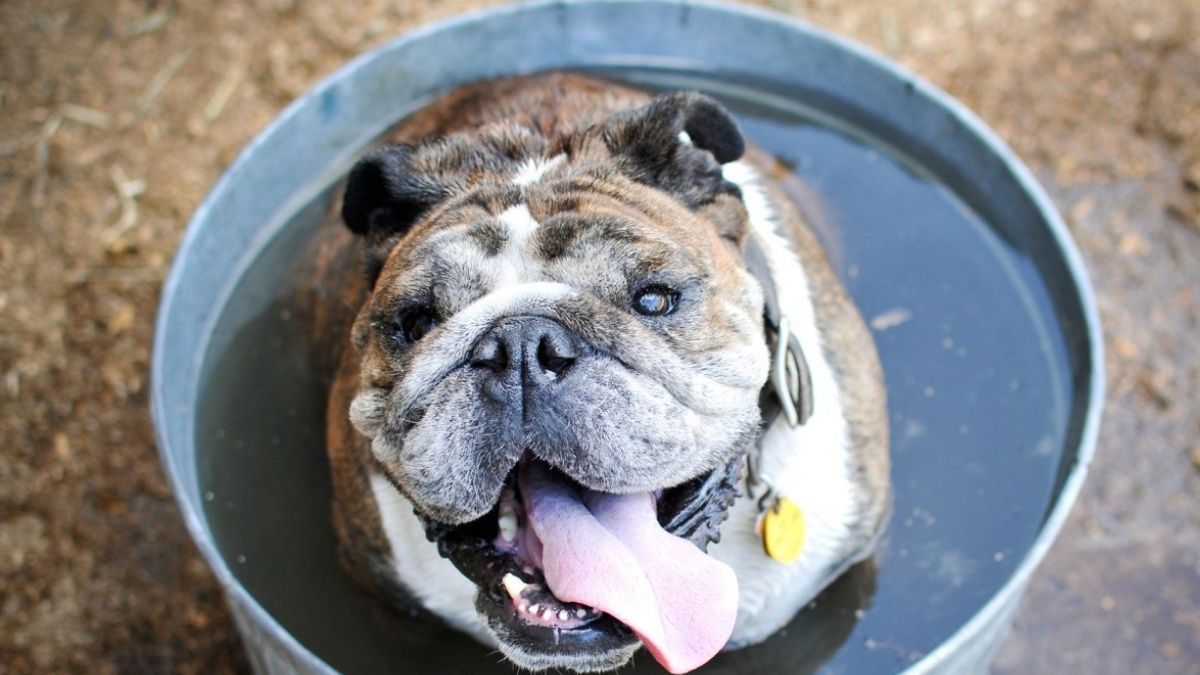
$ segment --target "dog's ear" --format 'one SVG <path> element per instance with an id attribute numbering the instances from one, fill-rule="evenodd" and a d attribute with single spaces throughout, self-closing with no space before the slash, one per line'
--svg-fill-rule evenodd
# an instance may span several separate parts
<path id="1" fill-rule="evenodd" d="M 376 243 L 405 232 L 427 211 L 448 195 L 446 187 L 423 172 L 415 171 L 412 166 L 415 147 L 405 144 L 395 144 L 379 148 L 358 162 L 350 172 L 342 207 L 342 218 L 352 232 L 366 237 L 369 242 Z"/>
<path id="2" fill-rule="evenodd" d="M 636 180 L 669 192 L 693 208 L 709 203 L 721 194 L 736 194 L 737 188 L 723 178 L 721 165 L 739 159 L 745 151 L 745 143 L 736 121 L 723 105 L 710 97 L 691 91 L 661 95 L 643 107 L 615 115 L 604 124 L 602 131 L 604 141 L 625 172 Z"/>

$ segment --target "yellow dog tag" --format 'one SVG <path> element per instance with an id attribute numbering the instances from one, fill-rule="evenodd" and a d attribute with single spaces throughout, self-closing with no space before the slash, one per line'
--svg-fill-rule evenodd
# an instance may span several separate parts
<path id="1" fill-rule="evenodd" d="M 792 563 L 801 553 L 805 537 L 805 525 L 802 511 L 795 503 L 783 496 L 764 514 L 762 525 L 762 533 L 764 548 L 769 557 L 783 564 Z"/>

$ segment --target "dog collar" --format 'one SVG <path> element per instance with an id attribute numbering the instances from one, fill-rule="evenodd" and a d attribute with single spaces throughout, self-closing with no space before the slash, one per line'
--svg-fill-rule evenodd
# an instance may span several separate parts
<path id="1" fill-rule="evenodd" d="M 747 239 L 744 257 L 747 269 L 759 282 L 764 294 L 764 321 L 767 343 L 772 355 L 770 377 L 760 396 L 760 406 L 765 428 L 769 427 L 776 417 L 783 414 L 792 428 L 802 425 L 812 416 L 813 408 L 811 374 L 798 339 L 791 329 L 787 315 L 780 308 L 777 289 L 764 252 L 754 236 Z"/>

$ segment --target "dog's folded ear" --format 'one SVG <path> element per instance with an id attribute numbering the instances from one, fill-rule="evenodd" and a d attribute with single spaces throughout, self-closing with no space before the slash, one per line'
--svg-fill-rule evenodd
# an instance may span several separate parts
<path id="1" fill-rule="evenodd" d="M 424 213 L 447 195 L 446 186 L 429 178 L 425 173 L 413 170 L 412 163 L 415 147 L 405 144 L 394 144 L 377 149 L 358 162 L 350 172 L 342 207 L 343 220 L 352 232 L 376 242 L 406 232 Z"/>
<path id="2" fill-rule="evenodd" d="M 661 95 L 643 107 L 615 115 L 603 125 L 602 134 L 606 145 L 621 164 L 622 170 L 636 180 L 670 192 L 693 208 L 709 203 L 721 194 L 736 193 L 737 188 L 722 177 L 721 165 L 740 159 L 745 150 L 745 142 L 736 121 L 723 105 L 709 97 L 693 90 Z"/>

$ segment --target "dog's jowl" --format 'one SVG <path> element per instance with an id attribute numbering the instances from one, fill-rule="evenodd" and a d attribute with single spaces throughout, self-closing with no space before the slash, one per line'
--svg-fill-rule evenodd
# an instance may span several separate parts
<path id="1" fill-rule="evenodd" d="M 335 490 L 334 514 L 344 565 L 357 580 L 393 604 L 414 603 L 489 644 L 522 667 L 598 671 L 620 667 L 642 646 L 671 673 L 696 669 L 721 650 L 752 645 L 777 630 L 849 565 L 869 555 L 888 508 L 888 471 L 885 400 L 873 343 L 810 233 L 769 176 L 772 162 L 744 142 L 735 120 L 718 102 L 692 91 L 658 95 L 575 74 L 550 74 L 478 84 L 450 93 L 409 118 L 350 173 L 341 213 L 361 254 L 364 298 L 347 336 L 329 406 L 329 445 Z"/>

